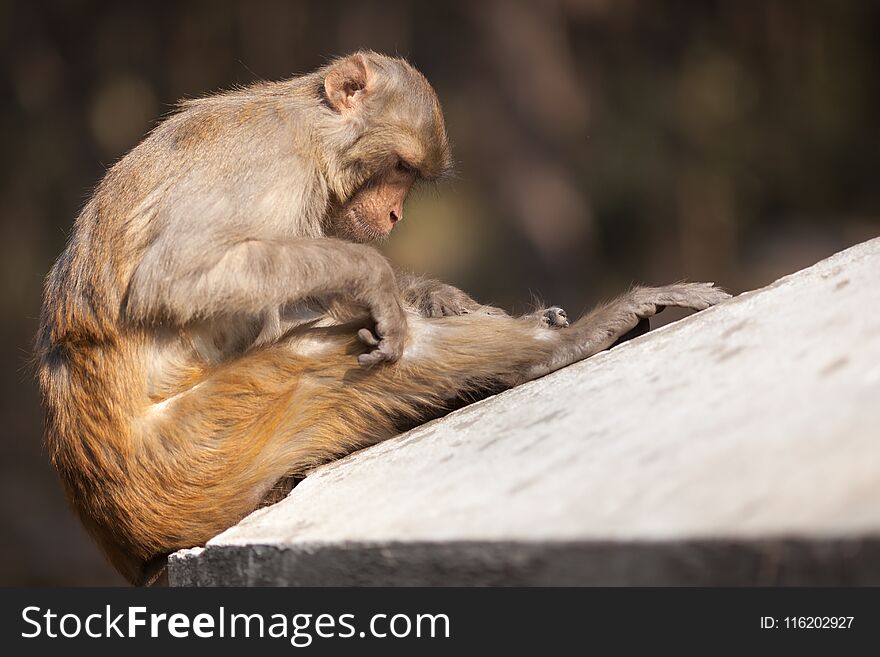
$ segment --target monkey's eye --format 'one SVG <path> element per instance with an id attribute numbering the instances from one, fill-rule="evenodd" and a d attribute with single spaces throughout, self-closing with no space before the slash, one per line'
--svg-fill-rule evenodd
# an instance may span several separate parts
<path id="1" fill-rule="evenodd" d="M 398 172 L 406 174 L 417 174 L 415 167 L 414 167 L 402 159 L 398 158 L 396 163 L 395 168 Z"/>

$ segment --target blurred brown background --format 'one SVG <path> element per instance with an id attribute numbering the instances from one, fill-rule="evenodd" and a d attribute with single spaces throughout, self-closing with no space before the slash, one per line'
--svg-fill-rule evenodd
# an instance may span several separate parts
<path id="1" fill-rule="evenodd" d="M 0 339 L 3 371 L 0 387 L 0 584 L 121 584 L 68 512 L 41 445 L 39 401 L 27 362 L 44 275 L 61 249 L 78 209 L 107 166 L 132 146 L 179 100 L 262 78 L 277 78 L 312 69 L 331 56 L 363 47 L 408 56 L 435 85 L 445 108 L 457 164 L 457 177 L 410 200 L 406 219 L 385 249 L 399 265 L 445 278 L 481 298 L 521 312 L 538 296 L 574 311 L 635 281 L 661 283 L 683 278 L 714 280 L 736 292 L 753 288 L 880 232 L 880 130 L 880 3 L 867 0 L 814 2 L 755 0 L 652 2 L 629 0 L 578 0 L 534 2 L 275 2 L 21 2 L 0 4 L 2 71 L 0 231 Z"/>

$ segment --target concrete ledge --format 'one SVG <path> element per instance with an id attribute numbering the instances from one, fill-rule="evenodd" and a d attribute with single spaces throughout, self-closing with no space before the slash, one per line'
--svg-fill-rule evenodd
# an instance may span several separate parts
<path id="1" fill-rule="evenodd" d="M 398 543 L 371 545 L 364 543 L 293 547 L 261 545 L 226 546 L 196 554 L 178 553 L 173 566 L 174 586 L 222 585 L 227 586 L 527 586 L 531 585 L 554 586 L 683 586 L 795 585 L 807 583 L 818 586 L 851 585 L 880 582 L 880 539 L 828 540 L 783 539 L 746 541 L 714 540 L 620 542 L 604 541 L 559 543 L 494 542 Z"/>
<path id="2" fill-rule="evenodd" d="M 466 408 L 386 442 L 318 469 L 279 504 L 256 512 L 202 547 L 171 555 L 169 573 L 171 585 L 259 585 L 810 584 L 880 584 L 880 238 L 851 248 L 810 268 L 536 381 Z"/>

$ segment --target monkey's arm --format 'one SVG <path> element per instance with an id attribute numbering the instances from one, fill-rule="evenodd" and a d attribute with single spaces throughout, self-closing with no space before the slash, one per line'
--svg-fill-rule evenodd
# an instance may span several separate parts
<path id="1" fill-rule="evenodd" d="M 225 249 L 206 249 L 203 254 L 188 253 L 186 257 L 169 244 L 158 243 L 149 249 L 131 277 L 124 305 L 124 318 L 134 322 L 164 321 L 176 324 L 221 315 L 246 314 L 257 315 L 281 305 L 306 299 L 338 299 L 367 308 L 375 321 L 380 340 L 373 351 L 360 357 L 364 364 L 396 360 L 402 352 L 406 336 L 407 323 L 393 271 L 385 258 L 371 247 L 330 239 L 275 241 L 255 239 L 239 242 Z"/>
<path id="2" fill-rule="evenodd" d="M 422 315 L 426 317 L 435 317 L 452 316 L 473 313 L 481 313 L 495 315 L 501 315 L 506 313 L 502 309 L 480 303 L 461 290 L 451 285 L 407 272 L 395 270 L 395 277 L 405 303 L 415 309 Z"/>

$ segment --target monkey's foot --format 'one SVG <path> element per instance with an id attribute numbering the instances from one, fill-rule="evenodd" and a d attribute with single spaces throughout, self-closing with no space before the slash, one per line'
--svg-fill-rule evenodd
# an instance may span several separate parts
<path id="1" fill-rule="evenodd" d="M 541 318 L 542 325 L 548 328 L 564 328 L 569 326 L 569 322 L 566 311 L 559 307 L 554 306 L 543 311 Z"/>
<path id="2" fill-rule="evenodd" d="M 729 293 L 720 288 L 715 287 L 713 283 L 678 283 L 657 288 L 642 287 L 633 289 L 623 299 L 627 305 L 627 311 L 631 312 L 641 319 L 650 317 L 660 312 L 667 307 L 678 307 L 696 310 L 703 310 L 732 297 Z"/>
<path id="3" fill-rule="evenodd" d="M 484 306 L 453 286 L 438 284 L 426 294 L 419 308 L 423 316 L 430 318 L 453 316 L 483 312 L 487 314 L 499 314 L 504 312 L 488 306 Z"/>

